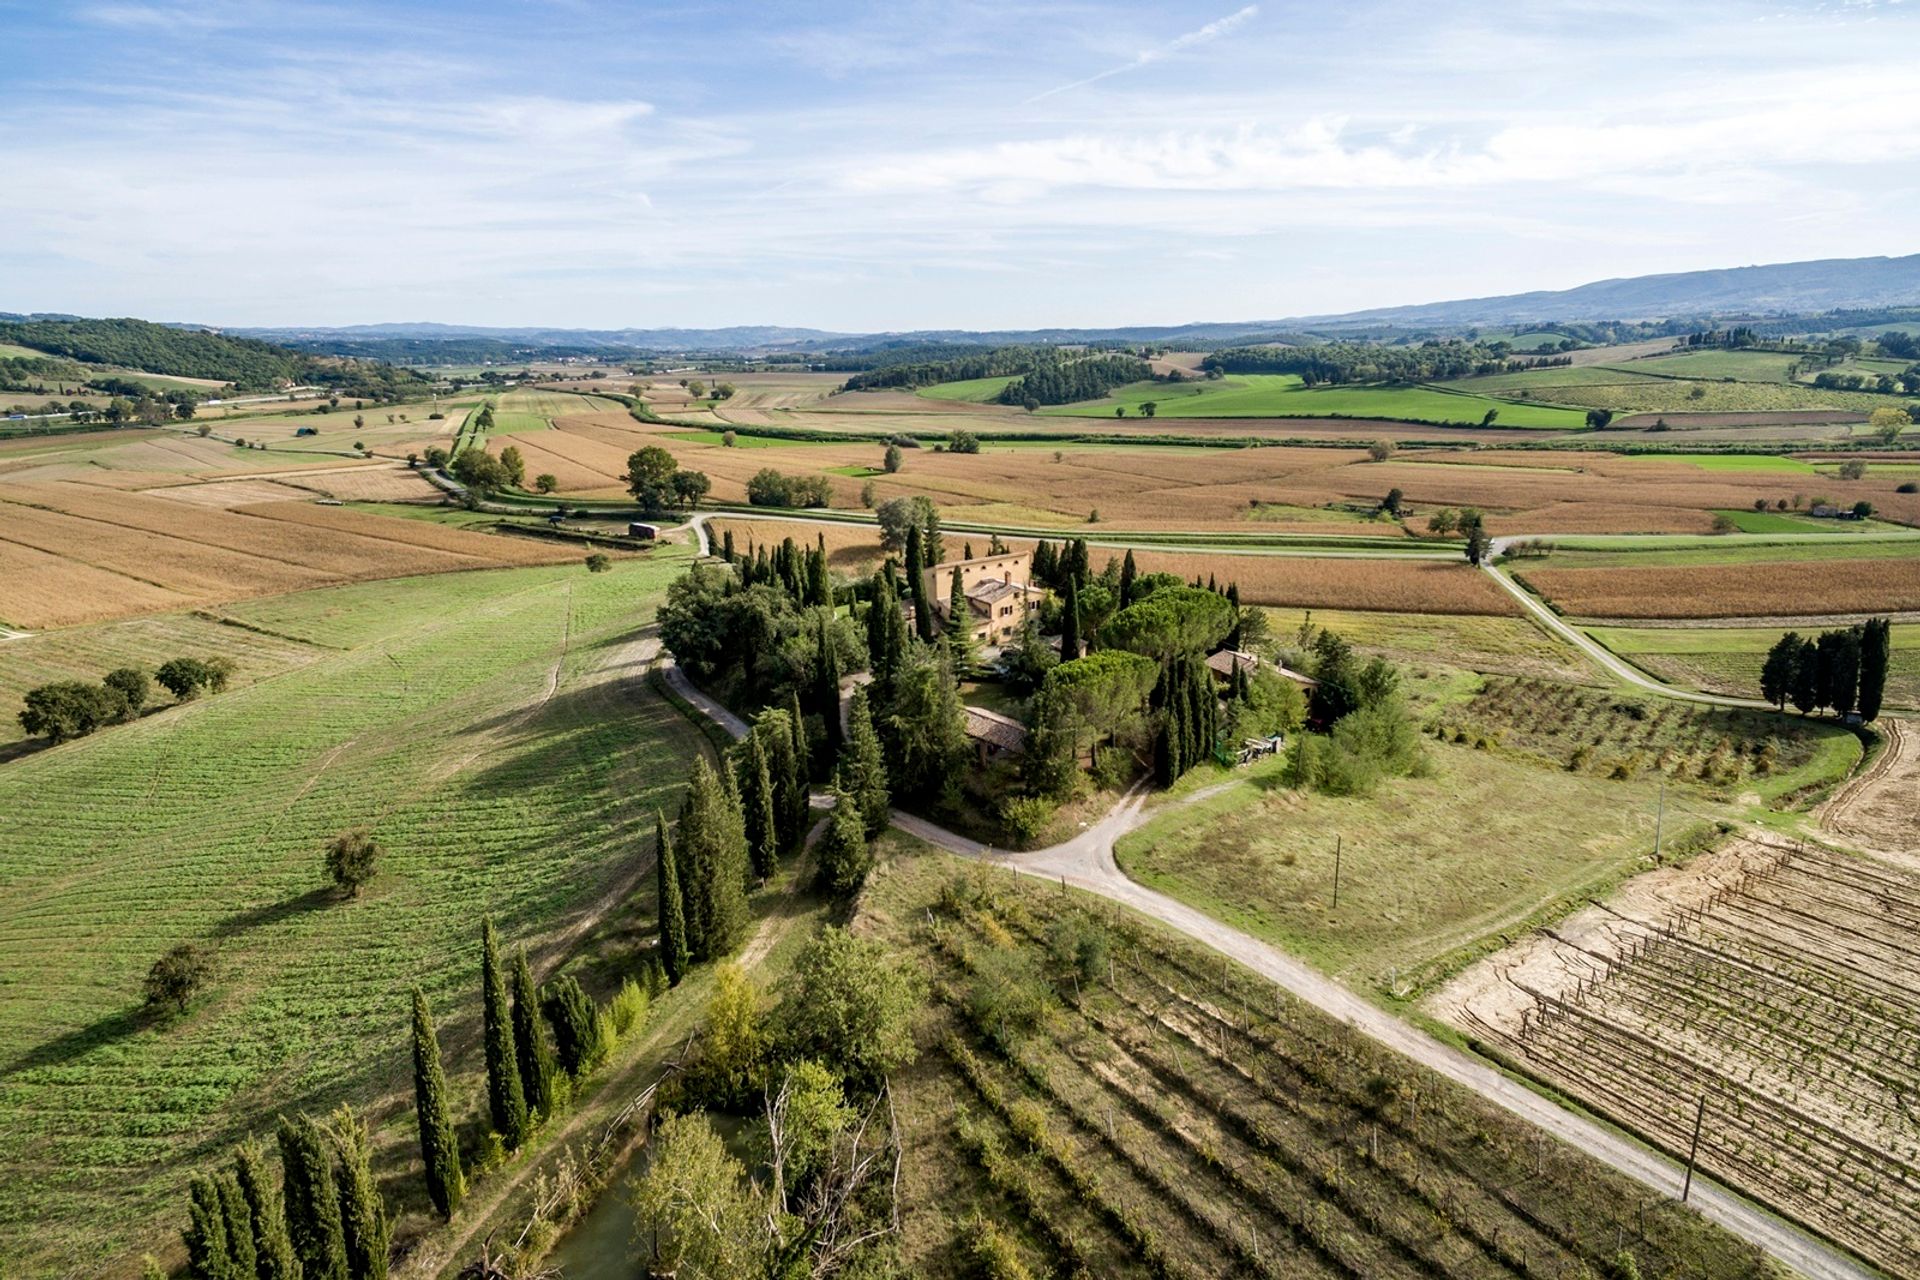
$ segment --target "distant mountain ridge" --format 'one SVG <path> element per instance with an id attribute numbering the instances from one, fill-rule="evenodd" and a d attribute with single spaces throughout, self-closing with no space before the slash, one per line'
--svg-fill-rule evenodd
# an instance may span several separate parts
<path id="1" fill-rule="evenodd" d="M 1292 324 L 1367 323 L 1479 325 L 1560 321 L 1641 320 L 1731 314 L 1813 315 L 1829 311 L 1920 305 L 1920 254 L 1901 257 L 1830 259 L 1608 279 L 1566 289 L 1383 308 L 1296 319 Z"/>
<path id="2" fill-rule="evenodd" d="M 180 325 L 281 344 L 309 354 L 356 356 L 405 363 L 507 363 L 556 355 L 609 360 L 640 353 L 668 355 L 697 352 L 767 355 L 874 350 L 928 344 L 990 345 L 1089 343 L 1218 344 L 1376 336 L 1393 340 L 1481 328 L 1611 322 L 1712 324 L 1715 320 L 1821 316 L 1826 313 L 1920 306 L 1920 253 L 1906 256 L 1828 259 L 1606 279 L 1568 288 L 1259 321 L 985 331 L 951 329 L 858 333 L 775 325 L 681 328 L 570 329 L 547 326 L 493 327 L 421 322 L 265 327 Z M 71 321 L 69 316 L 0 314 L 0 321 Z"/>

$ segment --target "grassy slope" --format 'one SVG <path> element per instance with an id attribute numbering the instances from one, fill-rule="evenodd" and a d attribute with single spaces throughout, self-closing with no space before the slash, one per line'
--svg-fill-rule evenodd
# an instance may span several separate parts
<path id="1" fill-rule="evenodd" d="M 923 397 L 936 400 L 987 403 L 994 402 L 1002 390 L 1015 378 L 1010 375 L 949 382 L 919 389 L 917 394 Z"/>
<path id="2" fill-rule="evenodd" d="M 0 647 L 0 708 L 7 718 L 0 722 L 0 744 L 21 740 L 25 735 L 13 713 L 27 689 L 56 680 L 97 681 L 116 667 L 132 666 L 150 673 L 163 662 L 178 655 L 205 659 L 222 655 L 236 662 L 235 686 L 311 661 L 317 652 L 309 645 L 229 626 L 195 614 L 173 614 L 36 633 Z M 149 695 L 149 706 L 156 709 L 170 704 L 171 696 L 156 684 Z"/>
<path id="3" fill-rule="evenodd" d="M 1516 404 L 1473 394 L 1455 394 L 1427 387 L 1337 386 L 1306 388 L 1292 375 L 1238 375 L 1216 380 L 1177 384 L 1139 383 L 1123 387 L 1105 400 L 1042 409 L 1041 416 L 1113 417 L 1115 406 L 1126 406 L 1129 416 L 1140 416 L 1139 405 L 1150 401 L 1156 404 L 1158 418 L 1365 417 L 1436 423 L 1479 423 L 1488 410 L 1497 410 L 1499 426 L 1572 429 L 1585 426 L 1584 413 L 1559 408 Z"/>
<path id="4" fill-rule="evenodd" d="M 0 775 L 10 834 L 0 868 L 0 1106 L 0 1253 L 27 1272 L 88 1264 L 164 1239 L 176 1224 L 186 1172 L 283 1108 L 317 1109 L 405 1089 L 405 988 L 425 985 L 454 1045 L 472 1041 L 478 915 L 492 912 L 508 944 L 540 939 L 631 873 L 655 804 L 665 803 L 699 737 L 671 708 L 604 670 L 685 561 L 677 551 L 599 576 L 569 567 L 392 581 L 250 603 L 243 611 L 255 622 L 323 644 L 352 646 L 286 674 L 11 764 Z M 213 985 L 181 1021 L 161 1025 L 139 1014 L 140 981 L 152 959 L 182 940 L 219 947 Z M 382 874 L 362 900 L 344 904 L 322 889 L 321 847 L 336 831 L 369 822 L 387 849 Z"/>

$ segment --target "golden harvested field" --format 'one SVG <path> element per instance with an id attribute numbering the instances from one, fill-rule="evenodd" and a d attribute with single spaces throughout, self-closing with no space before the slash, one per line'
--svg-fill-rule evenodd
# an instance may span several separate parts
<path id="1" fill-rule="evenodd" d="M 460 531 L 417 521 L 395 520 L 297 502 L 261 504 L 236 511 L 212 509 L 146 494 L 110 493 L 75 484 L 0 487 L 0 565 L 6 573 L 5 620 L 22 628 L 61 626 L 360 580 L 499 566 L 566 562 L 579 554 L 570 546 Z"/>
<path id="2" fill-rule="evenodd" d="M 1511 616 L 1520 611 L 1509 596 L 1483 574 L 1463 563 L 1414 559 L 1312 557 L 1135 548 L 1133 553 L 1140 572 L 1172 572 L 1185 579 L 1214 577 L 1222 584 L 1238 582 L 1243 600 L 1250 604 L 1415 613 Z M 824 536 L 833 568 L 853 574 L 871 567 L 882 555 L 876 532 L 862 527 L 732 519 L 710 521 L 709 530 L 716 540 L 732 529 L 737 549 L 744 551 L 750 542 L 776 544 L 789 535 L 808 546 Z M 984 553 L 985 537 L 946 531 L 947 555 L 957 558 L 968 541 Z M 1089 553 L 1096 569 L 1126 553 L 1122 548 L 1093 546 Z M 1030 539 L 1006 539 L 1015 552 L 1032 548 Z"/>
<path id="3" fill-rule="evenodd" d="M 1863 497 L 1892 518 L 1920 521 L 1920 496 L 1895 492 L 1902 475 L 1888 467 L 1853 482 L 1810 471 L 1710 468 L 1683 459 L 1492 450 L 1406 450 L 1379 464 L 1357 449 L 1281 446 L 1235 449 L 1129 446 L 1122 437 L 1103 445 L 989 444 L 975 456 L 908 449 L 898 474 L 878 473 L 882 444 L 751 442 L 728 450 L 712 433 L 643 426 L 622 415 L 591 415 L 564 420 L 560 430 L 514 437 L 533 473 L 552 471 L 567 494 L 617 495 L 627 454 L 644 445 L 666 446 L 684 466 L 707 472 L 717 501 L 741 502 L 746 480 L 760 468 L 831 475 L 837 507 L 852 508 L 869 482 L 877 502 L 909 494 L 929 497 L 956 517 L 1039 527 L 1081 523 L 1096 509 L 1105 523 L 1140 529 L 1243 529 L 1253 523 L 1270 532 L 1338 532 L 1324 521 L 1335 509 L 1372 508 L 1392 489 L 1400 490 L 1415 532 L 1439 508 L 1478 507 L 1494 533 L 1702 533 L 1710 531 L 1716 511 L 1823 497 L 1848 504 Z M 1376 536 L 1393 531 L 1391 522 L 1354 523 L 1351 531 Z M 1304 518 L 1276 523 L 1261 513 L 1291 508 Z"/>
<path id="4" fill-rule="evenodd" d="M 1785 616 L 1837 613 L 1882 613 L 1920 609 L 1920 555 L 1912 558 L 1763 562 L 1734 565 L 1689 565 L 1616 568 L 1525 569 L 1514 575 L 1570 616 L 1600 618 L 1699 618 Z"/>

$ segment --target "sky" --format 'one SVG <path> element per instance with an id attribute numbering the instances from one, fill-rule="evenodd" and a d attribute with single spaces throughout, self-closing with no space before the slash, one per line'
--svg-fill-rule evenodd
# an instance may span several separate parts
<path id="1" fill-rule="evenodd" d="M 1534 5 L 1407 1 L 1108 4 L 1097 0 L 697 3 L 566 0 L 299 0 L 0 0 L 0 308 L 239 325 L 332 325 L 401 321 L 600 328 L 783 324 L 852 332 L 1245 321 L 1520 291 L 1663 271 L 1920 251 L 1920 0 L 1564 0 Z"/>

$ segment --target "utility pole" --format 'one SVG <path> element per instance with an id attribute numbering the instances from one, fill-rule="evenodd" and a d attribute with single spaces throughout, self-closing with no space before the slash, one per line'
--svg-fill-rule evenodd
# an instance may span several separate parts
<path id="1" fill-rule="evenodd" d="M 1687 1163 L 1683 1186 L 1682 1203 L 1688 1202 L 1696 1163 L 1698 1147 L 1703 1123 L 1706 1098 L 1703 1092 L 1699 1099 L 1695 1125 Z"/>
<path id="2" fill-rule="evenodd" d="M 1337 911 L 1339 903 L 1339 893 L 1341 862 L 1342 836 L 1336 835 L 1336 856 L 1333 886 L 1332 909 Z"/>
<path id="3" fill-rule="evenodd" d="M 1655 860 L 1658 864 L 1661 855 L 1664 813 L 1664 795 L 1666 779 L 1664 773 L 1661 779 L 1658 796 L 1656 823 Z"/>

